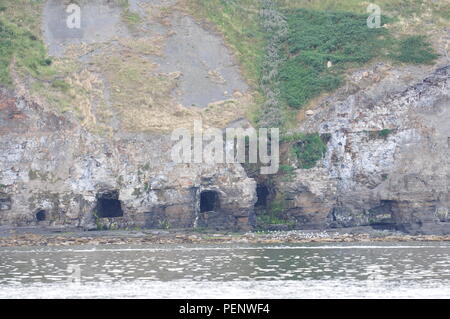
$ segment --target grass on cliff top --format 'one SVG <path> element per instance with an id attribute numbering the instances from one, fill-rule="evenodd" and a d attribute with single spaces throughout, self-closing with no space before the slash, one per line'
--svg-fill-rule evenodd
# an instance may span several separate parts
<path id="1" fill-rule="evenodd" d="M 322 93 L 331 91 L 343 84 L 343 74 L 349 69 L 368 62 L 373 59 L 388 59 L 408 63 L 431 63 L 436 56 L 426 39 L 420 36 L 402 37 L 398 40 L 400 34 L 397 29 L 401 28 L 403 33 L 410 34 L 418 30 L 411 28 L 410 24 L 420 28 L 424 24 L 432 26 L 448 19 L 449 4 L 419 0 L 381 0 L 376 3 L 381 7 L 382 23 L 394 22 L 387 15 L 395 16 L 397 20 L 406 21 L 392 31 L 384 28 L 376 29 L 369 29 L 366 23 L 368 15 L 366 11 L 369 2 L 361 0 L 336 1 L 332 0 L 278 0 L 277 3 L 287 18 L 289 25 L 289 38 L 286 44 L 287 61 L 280 71 L 281 93 L 288 105 L 294 108 L 300 108 Z M 187 0 L 191 13 L 198 17 L 203 18 L 215 24 L 218 30 L 224 34 L 226 42 L 233 47 L 238 54 L 240 63 L 247 77 L 254 84 L 258 83 L 261 77 L 261 69 L 265 56 L 265 41 L 270 35 L 264 34 L 261 28 L 260 13 L 260 2 L 252 0 Z M 333 62 L 332 68 L 327 68 L 327 61 Z"/>
<path id="2" fill-rule="evenodd" d="M 430 14 L 430 23 L 435 24 L 440 23 L 450 18 L 450 2 L 446 1 L 414 0 L 379 0 L 375 1 L 357 0 L 345 0 L 341 1 L 331 0 L 277 0 L 281 9 L 295 9 L 302 8 L 320 11 L 344 11 L 359 14 L 366 14 L 367 6 L 371 3 L 378 5 L 381 9 L 381 14 L 384 15 L 406 18 L 410 18 L 419 16 L 429 12 Z"/>
<path id="3" fill-rule="evenodd" d="M 300 108 L 313 98 L 324 92 L 328 92 L 340 86 L 343 82 L 343 75 L 349 68 L 364 64 L 375 58 L 382 59 L 391 59 L 402 62 L 411 63 L 429 63 L 438 58 L 423 36 L 409 36 L 399 40 L 393 37 L 387 28 L 367 28 L 367 15 L 344 12 L 316 11 L 303 9 L 296 9 L 285 12 L 289 28 L 285 51 L 286 61 L 280 71 L 280 92 L 290 107 Z M 331 67 L 326 65 L 331 62 Z"/>

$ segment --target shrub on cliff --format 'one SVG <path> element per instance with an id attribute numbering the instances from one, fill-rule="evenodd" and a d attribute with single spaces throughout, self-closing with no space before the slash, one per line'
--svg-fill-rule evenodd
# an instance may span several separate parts
<path id="1" fill-rule="evenodd" d="M 314 133 L 312 134 L 299 134 L 296 138 L 296 142 L 292 148 L 295 155 L 298 161 L 299 167 L 305 169 L 309 169 L 315 166 L 318 161 L 323 158 L 327 150 L 327 146 L 323 141 L 318 133 Z"/>

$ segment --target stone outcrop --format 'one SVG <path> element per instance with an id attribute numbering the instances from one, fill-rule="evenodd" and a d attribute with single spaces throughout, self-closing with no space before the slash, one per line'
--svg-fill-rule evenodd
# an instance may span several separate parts
<path id="1" fill-rule="evenodd" d="M 394 228 L 414 233 L 450 233 L 450 221 L 448 214 L 450 206 L 449 188 L 450 182 L 449 156 L 450 136 L 450 65 L 439 69 L 421 81 L 402 90 L 396 90 L 395 79 L 387 77 L 385 82 L 372 81 L 371 85 L 352 93 L 345 88 L 325 99 L 309 118 L 302 125 L 302 131 L 318 132 L 330 136 L 326 156 L 315 168 L 308 170 L 296 169 L 294 178 L 279 185 L 287 204 L 286 215 L 300 228 L 319 228 L 367 225 L 384 228 Z M 386 66 L 378 65 L 374 68 L 382 68 Z"/>

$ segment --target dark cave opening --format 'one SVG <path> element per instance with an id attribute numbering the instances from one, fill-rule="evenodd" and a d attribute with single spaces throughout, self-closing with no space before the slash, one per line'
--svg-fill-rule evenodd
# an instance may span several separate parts
<path id="1" fill-rule="evenodd" d="M 46 219 L 46 211 L 44 210 L 40 210 L 34 215 L 36 216 L 36 220 L 39 222 L 41 221 L 45 221 Z"/>
<path id="2" fill-rule="evenodd" d="M 4 193 L 0 193 L 0 211 L 6 210 L 10 210 L 12 206 L 12 200 L 10 195 Z"/>
<path id="3" fill-rule="evenodd" d="M 269 194 L 270 194 L 269 188 L 264 184 L 257 184 L 256 190 L 257 196 L 257 200 L 255 204 L 255 208 L 264 208 L 267 206 Z"/>
<path id="4" fill-rule="evenodd" d="M 121 203 L 118 199 L 119 195 L 117 191 L 108 191 L 110 192 L 105 192 L 97 195 L 97 205 L 96 207 L 97 217 L 102 218 L 108 218 L 121 217 L 123 216 L 123 212 L 122 208 Z"/>
<path id="5" fill-rule="evenodd" d="M 219 208 L 219 197 L 217 192 L 215 191 L 202 191 L 200 197 L 200 212 L 202 213 L 206 212 L 215 211 Z"/>
<path id="6" fill-rule="evenodd" d="M 370 209 L 369 211 L 370 221 L 370 226 L 375 229 L 380 230 L 391 230 L 396 228 L 394 217 L 394 208 L 397 202 L 393 200 L 380 200 L 379 205 Z"/>

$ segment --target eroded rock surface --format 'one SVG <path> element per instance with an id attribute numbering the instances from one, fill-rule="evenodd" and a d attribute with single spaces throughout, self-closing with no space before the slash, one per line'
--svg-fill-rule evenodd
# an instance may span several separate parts
<path id="1" fill-rule="evenodd" d="M 212 226 L 218 228 L 247 228 L 252 215 L 255 198 L 255 182 L 248 178 L 240 165 L 209 166 L 205 164 L 190 164 L 182 165 L 173 163 L 170 157 L 170 151 L 173 143 L 168 135 L 146 134 L 131 134 L 113 138 L 103 138 L 89 133 L 77 124 L 44 110 L 39 106 L 2 89 L 0 96 L 0 122 L 2 130 L 0 134 L 0 224 L 22 226 L 31 225 L 95 227 L 95 222 L 107 227 L 140 227 L 145 226 L 157 228 L 174 227 Z M 200 196 L 204 190 L 216 192 L 217 198 L 214 212 L 200 210 Z M 122 210 L 122 215 L 107 216 L 118 207 Z M 45 219 L 40 221 L 37 215 L 41 211 L 45 211 Z M 102 207 L 101 200 L 105 201 Z"/>
<path id="2" fill-rule="evenodd" d="M 344 227 L 362 225 L 371 225 L 384 228 L 393 227 L 410 232 L 437 233 L 450 233 L 450 226 L 448 212 L 450 205 L 449 189 L 450 181 L 449 151 L 450 131 L 450 65 L 436 70 L 422 81 L 398 91 L 399 81 L 390 85 L 388 81 L 395 81 L 396 75 L 386 78 L 385 82 L 378 83 L 374 81 L 367 87 L 349 93 L 346 88 L 326 99 L 302 125 L 302 129 L 329 135 L 328 150 L 324 159 L 316 168 L 308 170 L 297 170 L 293 181 L 282 184 L 289 207 L 286 214 L 301 227 Z M 389 85 L 382 95 L 379 90 L 382 85 Z"/>
<path id="3" fill-rule="evenodd" d="M 81 1 L 81 28 L 66 28 L 67 2 L 48 0 L 43 9 L 43 33 L 58 79 L 41 83 L 37 89 L 32 89 L 26 80 L 15 78 L 16 90 L 0 90 L 0 225 L 101 228 L 136 227 L 163 228 L 203 227 L 244 229 L 249 228 L 253 218 L 253 205 L 256 200 L 254 180 L 248 178 L 241 165 L 174 164 L 170 156 L 172 145 L 170 134 L 174 128 L 191 128 L 194 119 L 203 119 L 206 126 L 224 127 L 229 122 L 241 117 L 247 105 L 251 104 L 251 96 L 242 96 L 239 101 L 231 96 L 234 89 L 246 89 L 230 53 L 219 37 L 204 29 L 177 7 L 175 1 L 131 1 L 129 9 L 122 8 L 116 0 Z M 215 195 L 202 203 L 202 192 L 209 192 Z M 213 102 L 210 108 L 191 108 L 191 104 L 206 106 Z M 179 41 L 188 52 L 177 51 Z M 178 97 L 187 105 L 179 105 Z M 182 94 L 172 92 L 181 88 Z M 223 95 L 228 89 L 230 96 Z"/>

